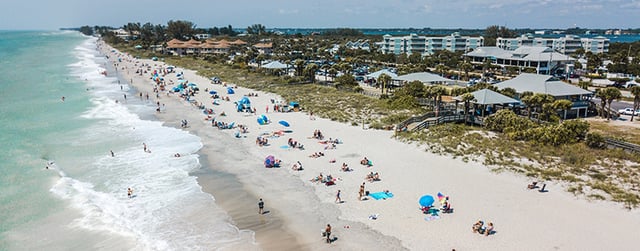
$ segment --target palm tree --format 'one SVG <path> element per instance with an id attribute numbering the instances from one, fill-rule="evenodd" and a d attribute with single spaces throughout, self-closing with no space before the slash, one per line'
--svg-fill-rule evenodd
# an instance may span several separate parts
<path id="1" fill-rule="evenodd" d="M 605 88 L 605 90 L 606 94 L 607 92 L 606 99 L 609 109 L 609 111 L 611 111 L 611 105 L 614 99 L 615 100 L 619 99 L 623 96 L 622 95 L 619 89 L 614 87 L 609 87 Z M 608 117 L 607 115 L 607 120 L 611 119 L 611 112 L 609 112 Z"/>
<path id="2" fill-rule="evenodd" d="M 590 81 L 579 81 L 578 84 L 579 87 L 583 89 L 588 90 L 588 87 L 592 86 Z"/>
<path id="3" fill-rule="evenodd" d="M 299 59 L 294 62 L 294 63 L 295 68 L 296 76 L 302 76 L 304 73 L 304 69 L 305 61 L 300 59 Z"/>
<path id="4" fill-rule="evenodd" d="M 502 94 L 509 97 L 514 98 L 516 96 L 517 92 L 514 88 L 508 87 L 498 91 Z"/>
<path id="5" fill-rule="evenodd" d="M 473 94 L 469 93 L 466 93 L 461 95 L 461 101 L 465 102 L 464 103 L 465 109 L 464 113 L 465 115 L 465 125 L 468 119 L 469 120 L 469 103 L 475 101 L 475 97 Z"/>
<path id="6" fill-rule="evenodd" d="M 563 112 L 563 119 L 566 120 L 566 115 L 568 110 L 571 109 L 571 108 L 573 104 L 571 101 L 564 99 L 559 99 L 561 100 L 557 100 L 552 103 L 552 107 L 556 110 L 562 110 Z"/>
<path id="7" fill-rule="evenodd" d="M 599 98 L 600 100 L 601 109 L 599 109 L 599 114 L 601 118 L 605 118 L 605 114 L 606 102 L 606 94 L 605 89 L 601 88 L 596 90 L 595 96 Z"/>
<path id="8" fill-rule="evenodd" d="M 630 121 L 633 122 L 633 121 L 635 114 L 635 110 L 636 112 L 639 108 L 640 110 L 640 86 L 633 86 L 632 88 L 631 86 L 630 92 L 634 97 L 634 101 L 633 110 Z"/>
<path id="9" fill-rule="evenodd" d="M 383 73 L 378 77 L 377 81 L 382 84 L 382 91 L 381 89 L 382 94 L 385 94 L 386 85 L 392 80 L 391 76 L 388 75 Z"/>
<path id="10" fill-rule="evenodd" d="M 447 69 L 448 67 L 446 65 L 442 64 L 437 64 L 435 68 L 436 72 L 440 73 L 440 74 L 443 78 L 445 74 L 448 69 Z"/>
<path id="11" fill-rule="evenodd" d="M 309 79 L 311 82 L 315 82 L 315 75 L 318 70 L 320 67 L 314 63 L 311 63 L 307 65 L 304 70 L 305 74 Z"/>
<path id="12" fill-rule="evenodd" d="M 528 91 L 524 92 L 523 92 L 520 98 L 521 100 L 526 106 L 528 113 L 528 117 L 531 118 L 532 116 L 532 108 L 535 106 L 533 98 L 533 93 Z"/>
<path id="13" fill-rule="evenodd" d="M 473 65 L 470 63 L 465 61 L 465 62 L 460 65 L 460 69 L 464 72 L 465 76 L 465 80 L 469 81 L 469 70 L 470 72 L 473 68 Z"/>

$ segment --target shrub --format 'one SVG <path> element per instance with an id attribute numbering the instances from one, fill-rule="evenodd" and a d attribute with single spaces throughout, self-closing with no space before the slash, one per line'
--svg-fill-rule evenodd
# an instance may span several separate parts
<path id="1" fill-rule="evenodd" d="M 604 149 L 606 145 L 605 142 L 604 137 L 600 134 L 595 132 L 591 132 L 586 134 L 585 143 L 588 146 L 592 148 L 600 149 Z"/>

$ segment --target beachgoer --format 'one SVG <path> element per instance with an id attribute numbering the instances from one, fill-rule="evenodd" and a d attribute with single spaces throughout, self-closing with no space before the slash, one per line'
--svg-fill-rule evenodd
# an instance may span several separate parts
<path id="1" fill-rule="evenodd" d="M 114 153 L 111 149 L 110 151 L 111 157 L 115 157 Z"/>
<path id="2" fill-rule="evenodd" d="M 129 187 L 127 191 L 128 198 L 132 198 L 133 194 L 133 192 L 132 188 Z"/>
<path id="3" fill-rule="evenodd" d="M 148 152 L 148 149 L 146 143 L 143 143 L 143 148 L 144 152 Z"/>
<path id="4" fill-rule="evenodd" d="M 475 233 L 481 233 L 483 227 L 483 223 L 484 224 L 482 220 L 479 220 L 479 221 L 474 224 L 473 224 L 472 228 L 472 232 Z"/>
<path id="5" fill-rule="evenodd" d="M 487 236 L 491 234 L 492 234 L 493 230 L 494 230 L 494 226 L 492 222 L 489 222 L 487 227 L 484 232 L 484 235 Z"/>
<path id="6" fill-rule="evenodd" d="M 325 231 L 326 239 L 327 243 L 331 243 L 331 237 L 330 239 L 331 232 L 331 228 L 330 224 L 327 224 L 327 228 L 326 226 Z"/>
<path id="7" fill-rule="evenodd" d="M 342 203 L 341 196 L 340 198 L 341 190 L 338 190 L 336 195 L 336 199 L 335 202 L 338 203 Z"/>
<path id="8" fill-rule="evenodd" d="M 264 204 L 264 200 L 263 202 L 262 198 L 260 198 L 258 203 L 259 211 L 258 213 L 261 214 L 263 214 Z"/>
<path id="9" fill-rule="evenodd" d="M 365 189 L 365 184 L 364 181 L 360 187 L 359 192 L 359 200 L 362 200 L 363 195 L 364 197 Z"/>
<path id="10" fill-rule="evenodd" d="M 62 101 L 63 103 L 65 101 L 65 97 L 63 95 L 61 99 Z"/>

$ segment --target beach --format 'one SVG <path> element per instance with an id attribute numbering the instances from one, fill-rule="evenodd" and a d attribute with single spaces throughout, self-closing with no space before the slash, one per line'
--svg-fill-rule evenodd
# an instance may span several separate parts
<path id="1" fill-rule="evenodd" d="M 191 98 L 214 112 L 206 115 L 194 102 L 188 102 L 175 93 L 159 92 L 157 96 L 153 91 L 155 84 L 151 79 L 151 71 L 161 71 L 167 67 L 163 62 L 146 59 L 134 59 L 103 44 L 102 51 L 118 69 L 117 74 L 143 95 L 128 98 L 145 99 L 149 95 L 148 105 L 160 104 L 160 111 L 155 115 L 166 125 L 187 131 L 201 138 L 203 146 L 200 150 L 202 168 L 192 172 L 204 192 L 212 194 L 216 201 L 231 217 L 239 229 L 254 231 L 258 246 L 265 250 L 518 250 L 633 250 L 640 242 L 637 226 L 640 222 L 640 210 L 624 210 L 621 205 L 609 202 L 586 200 L 565 191 L 566 184 L 544 181 L 546 192 L 526 189 L 533 179 L 509 172 L 496 172 L 478 162 L 465 162 L 459 158 L 431 154 L 423 146 L 401 142 L 393 138 L 393 132 L 363 128 L 312 116 L 307 112 L 274 112 L 272 100 L 290 102 L 273 94 L 237 87 L 233 84 L 215 84 L 191 70 L 179 68 L 163 77 L 168 90 L 178 82 L 177 73 L 183 73 L 184 79 L 196 84 L 201 90 Z M 418 201 L 423 195 L 435 196 L 439 193 L 449 196 L 454 212 L 435 216 L 421 213 Z M 488 236 L 472 233 L 471 226 L 479 220 L 495 223 L 495 232 Z M 378 200 L 366 195 L 364 200 L 358 200 L 359 187 L 364 182 L 366 192 L 375 193 L 389 191 L 394 197 Z M 249 127 L 247 133 L 241 133 L 236 129 L 219 129 L 212 126 L 210 119 Z M 248 96 L 257 113 L 237 112 L 235 104 L 244 96 Z M 280 168 L 264 168 L 264 160 L 269 154 L 282 161 Z M 321 173 L 335 178 L 334 186 L 310 181 Z M 335 240 L 327 245 L 320 233 L 330 223 Z M 229 101 L 219 101 L 218 105 L 213 104 L 209 90 L 215 90 L 221 97 L 229 97 Z M 368 182 L 365 178 L 371 171 L 380 175 L 379 181 Z M 258 214 L 258 198 L 264 199 L 266 214 Z M 303 145 L 304 150 L 288 147 L 289 138 Z M 256 138 L 262 136 L 270 141 L 266 146 L 256 145 Z M 263 114 L 272 122 L 262 125 L 256 121 Z M 303 170 L 297 172 L 290 167 L 298 161 L 303 164 Z M 313 138 L 315 130 L 321 130 L 324 140 Z M 359 164 L 364 157 L 371 161 L 371 166 Z M 334 203 L 339 189 L 343 203 Z M 352 171 L 340 171 L 344 162 Z M 325 143 L 329 138 L 338 140 L 338 144 Z M 137 69 L 145 69 L 148 73 L 134 74 Z M 233 87 L 235 94 L 227 94 L 227 87 Z M 188 127 L 181 127 L 181 120 L 188 120 Z M 281 120 L 288 122 L 289 128 L 279 124 Z M 319 152 L 325 156 L 308 157 Z"/>

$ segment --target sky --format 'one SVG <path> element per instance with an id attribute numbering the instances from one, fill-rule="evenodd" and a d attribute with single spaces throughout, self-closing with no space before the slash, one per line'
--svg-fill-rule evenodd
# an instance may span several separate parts
<path id="1" fill-rule="evenodd" d="M 120 27 L 129 22 L 165 24 L 170 20 L 189 20 L 201 28 L 218 27 L 231 25 L 235 28 L 245 28 L 253 24 L 261 24 L 268 28 L 472 28 L 483 29 L 492 25 L 505 26 L 509 28 L 560 29 L 579 27 L 584 28 L 640 28 L 640 0 L 374 0 L 171 0 L 107 0 L 103 1 L 87 0 L 4 0 L 0 9 L 0 30 L 52 30 L 64 27 L 79 27 L 83 25 L 102 25 Z"/>

